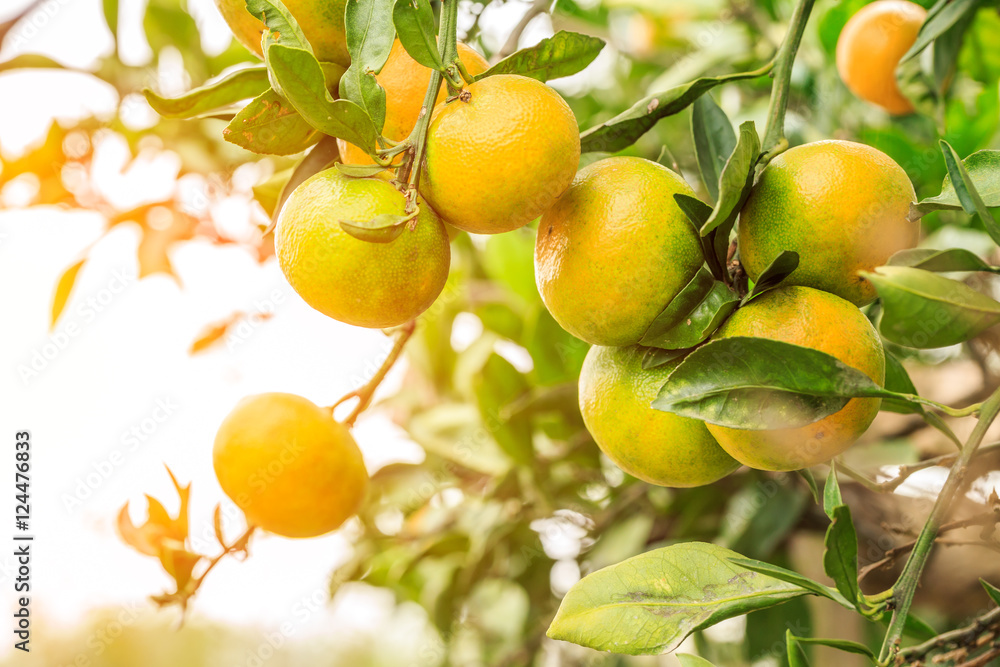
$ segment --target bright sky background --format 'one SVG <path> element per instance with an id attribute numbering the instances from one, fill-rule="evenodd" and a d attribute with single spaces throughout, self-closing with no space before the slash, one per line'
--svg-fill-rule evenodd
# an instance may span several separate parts
<path id="1" fill-rule="evenodd" d="M 78 624 L 97 608 L 139 603 L 145 614 L 156 614 L 145 596 L 163 591 L 169 582 L 157 562 L 129 550 L 116 535 L 113 521 L 120 506 L 131 500 L 136 521 L 143 517 L 145 492 L 162 499 L 172 511 L 177 501 L 162 463 L 168 463 L 181 481 L 193 481 L 192 536 L 211 536 L 211 512 L 217 502 L 227 503 L 211 470 L 211 447 L 217 425 L 243 395 L 267 391 L 289 391 L 328 405 L 352 387 L 351 377 L 366 377 L 388 350 L 382 334 L 337 323 L 306 306 L 286 284 L 274 260 L 262 266 L 242 251 L 193 242 L 177 247 L 172 257 L 183 287 L 165 276 L 136 280 L 138 231 L 123 225 L 94 246 L 56 330 L 47 330 L 52 296 L 58 277 L 103 230 L 98 214 L 45 208 L 2 210 L 19 199 L 14 189 L 0 199 L 0 310 L 4 315 L 0 338 L 0 436 L 9 441 L 0 470 L 11 479 L 14 431 L 32 431 L 33 613 L 60 628 Z M 231 623 L 276 628 L 301 598 L 325 592 L 332 567 L 348 553 L 342 536 L 298 541 L 269 536 L 256 539 L 251 560 L 241 563 L 228 559 L 217 568 L 195 599 L 194 615 Z M 53 118 L 67 120 L 114 108 L 118 97 L 111 88 L 88 77 L 39 70 L 0 74 L 0 147 L 11 158 L 41 139 Z M 53 0 L 21 35 L 16 47 L 0 50 L 0 62 L 22 52 L 45 53 L 71 66 L 87 68 L 112 47 L 97 0 Z M 257 303 L 276 306 L 276 317 L 254 328 L 240 344 L 191 357 L 187 349 L 203 327 L 237 310 L 252 311 Z M 355 432 L 371 469 L 390 457 L 419 458 L 420 453 L 377 416 L 360 422 Z M 350 603 L 313 614 L 303 629 L 373 627 L 388 607 L 384 599 Z M 140 31 L 143 2 L 122 1 L 123 59 L 136 65 L 151 56 Z M 123 196 L 162 186 L 172 170 L 169 158 L 124 178 L 111 169 L 109 187 Z M 225 48 L 230 35 L 210 0 L 189 0 L 210 52 Z M 505 36 L 527 5 L 515 2 L 487 22 L 490 34 Z M 5 614 L 11 609 L 11 549 L 0 548 L 0 574 Z M 525 34 L 525 42 L 536 42 L 550 30 L 544 17 Z M 29 4 L 28 0 L 6 0 L 0 21 Z M 12 489 L 0 499 L 0 517 L 13 517 Z M 120 466 L 108 461 L 114 451 L 122 453 Z M 24 376 L 34 358 L 39 373 Z M 11 649 L 7 641 L 0 644 L 0 659 Z M 14 527 L 0 530 L 6 545 Z M 137 428 L 143 440 L 125 440 Z M 75 337 L 66 333 L 71 324 L 79 328 Z"/>

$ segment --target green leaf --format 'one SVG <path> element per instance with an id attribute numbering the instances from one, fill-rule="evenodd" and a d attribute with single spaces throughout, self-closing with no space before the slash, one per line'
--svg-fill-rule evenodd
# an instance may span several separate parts
<path id="1" fill-rule="evenodd" d="M 500 448 L 516 463 L 522 466 L 531 466 L 536 462 L 532 440 L 532 426 L 528 415 L 523 414 L 504 419 L 506 408 L 516 400 L 528 394 L 530 387 L 526 379 L 512 364 L 496 353 L 492 353 L 487 359 L 480 372 L 475 376 L 473 384 L 476 397 L 484 425 L 492 434 Z"/>
<path id="2" fill-rule="evenodd" d="M 710 197 L 713 202 L 719 199 L 719 182 L 724 168 L 737 143 L 733 126 L 723 110 L 715 103 L 710 94 L 706 93 L 695 100 L 692 106 L 691 127 L 695 152 L 702 178 Z"/>
<path id="3" fill-rule="evenodd" d="M 729 548 L 754 559 L 769 559 L 788 534 L 797 524 L 808 503 L 807 497 L 797 485 L 791 482 L 791 477 L 767 478 L 755 473 L 748 473 L 744 486 L 728 499 L 721 523 L 721 527 L 714 541 L 721 546 Z"/>
<path id="4" fill-rule="evenodd" d="M 823 494 L 823 499 L 824 510 L 828 517 L 834 519 L 834 510 L 838 507 L 844 505 L 836 473 L 836 465 L 835 461 L 830 461 L 830 470 L 825 483 Z"/>
<path id="5" fill-rule="evenodd" d="M 414 415 L 407 425 L 407 432 L 425 450 L 463 468 L 496 477 L 504 475 L 510 468 L 510 461 L 488 432 L 484 432 L 481 417 L 476 407 L 467 403 L 442 403 Z M 448 465 L 449 470 L 455 470 L 455 465 Z"/>
<path id="6" fill-rule="evenodd" d="M 833 509 L 830 525 L 827 530 L 824 541 L 825 550 L 823 559 L 824 571 L 834 582 L 839 592 L 849 601 L 857 601 L 859 594 L 857 579 L 858 575 L 858 542 L 850 511 L 846 505 L 839 505 Z"/>
<path id="7" fill-rule="evenodd" d="M 253 100 L 237 114 L 223 131 L 223 138 L 227 141 L 259 154 L 290 155 L 301 152 L 318 141 L 320 135 L 310 124 L 306 122 L 290 104 L 273 90 L 269 89 Z"/>
<path id="8" fill-rule="evenodd" d="M 668 350 L 657 348 L 650 348 L 645 351 L 642 362 L 642 368 L 646 370 L 658 367 L 676 359 L 684 356 L 692 350 Z"/>
<path id="9" fill-rule="evenodd" d="M 820 351 L 784 342 L 760 338 L 733 337 L 714 340 L 695 350 L 673 371 L 652 405 L 656 409 L 728 427 L 755 430 L 800 427 L 817 421 L 842 409 L 852 396 L 878 398 L 898 395 L 886 391 L 865 374 Z"/>
<path id="10" fill-rule="evenodd" d="M 118 0 L 102 0 L 102 9 L 106 24 L 110 31 L 113 38 L 117 41 L 119 16 L 119 4 Z"/>
<path id="11" fill-rule="evenodd" d="M 969 155 L 962 163 L 973 185 L 987 207 L 1000 207 L 1000 150 L 980 150 Z M 912 207 L 910 218 L 915 219 L 927 213 L 937 210 L 962 210 L 962 204 L 952 184 L 951 173 L 944 178 L 940 195 L 922 200 Z"/>
<path id="12" fill-rule="evenodd" d="M 995 604 L 1000 605 L 1000 589 L 993 585 L 989 582 L 981 578 L 979 580 L 988 595 Z"/>
<path id="13" fill-rule="evenodd" d="M 833 600 L 845 607 L 853 609 L 853 604 L 845 600 L 837 591 L 796 572 L 779 566 L 757 560 L 739 557 L 737 553 L 737 557 L 733 557 L 728 560 L 741 567 L 772 577 L 801 588 L 813 594 Z"/>
<path id="14" fill-rule="evenodd" d="M 775 605 L 807 593 L 806 589 L 749 570 L 733 562 L 739 554 L 715 545 L 695 542 L 679 544 L 648 552 L 590 574 L 577 583 L 563 599 L 548 632 L 550 638 L 573 642 L 590 648 L 634 655 L 657 654 L 673 650 L 691 633 L 732 617 Z"/>
<path id="15" fill-rule="evenodd" d="M 991 266 L 973 252 L 962 248 L 952 248 L 944 250 L 938 250 L 926 248 L 919 248 L 899 251 L 888 260 L 888 266 L 907 266 L 934 272 L 958 272 L 979 271 L 995 273 L 1000 273 L 1000 267 Z"/>
<path id="16" fill-rule="evenodd" d="M 289 47 L 300 48 L 312 53 L 311 46 L 291 12 L 280 0 L 245 0 L 247 11 L 254 16 L 263 20 L 268 29 L 262 36 L 263 50 L 266 54 L 267 48 L 274 43 Z"/>
<path id="17" fill-rule="evenodd" d="M 413 60 L 427 68 L 443 71 L 445 67 L 441 59 L 437 42 L 435 16 L 429 0 L 396 0 L 392 13 L 392 17 L 396 32 L 403 47 Z"/>
<path id="18" fill-rule="evenodd" d="M 543 82 L 553 79 L 569 76 L 586 68 L 597 56 L 605 45 L 604 40 L 595 37 L 567 31 L 559 31 L 551 37 L 543 39 L 536 45 L 519 50 L 493 65 L 486 71 L 474 78 L 477 80 L 497 74 L 515 74 L 535 79 Z"/>
<path id="19" fill-rule="evenodd" d="M 801 644 L 811 644 L 827 646 L 846 652 L 863 655 L 875 661 L 875 656 L 872 650 L 863 644 L 856 642 L 846 640 L 822 638 L 802 637 L 796 637 L 797 642 Z"/>
<path id="20" fill-rule="evenodd" d="M 347 176 L 355 178 L 363 178 L 375 176 L 386 170 L 385 167 L 376 164 L 368 165 L 346 164 L 338 162 L 335 166 L 336 169 Z"/>
<path id="21" fill-rule="evenodd" d="M 273 43 L 268 49 L 268 63 L 272 76 L 281 81 L 281 88 L 286 91 L 288 100 L 302 116 L 307 121 L 315 128 L 328 135 L 340 138 L 369 152 L 374 151 L 378 132 L 368 114 L 356 104 L 347 100 L 333 100 L 326 88 L 322 68 L 310 52 Z"/>
<path id="22" fill-rule="evenodd" d="M 681 666 L 682 667 L 714 667 L 712 663 L 702 657 L 691 654 L 683 653 L 677 653 L 676 656 Z"/>
<path id="23" fill-rule="evenodd" d="M 254 198 L 261 206 L 269 216 L 274 216 L 282 193 L 285 189 L 293 173 L 293 168 L 288 168 L 276 172 L 263 181 L 257 183 L 252 188 Z"/>
<path id="24" fill-rule="evenodd" d="M 919 31 L 915 42 L 899 62 L 904 63 L 918 54 L 932 42 L 948 30 L 967 14 L 975 12 L 979 4 L 979 0 L 939 0 L 931 9 Z"/>
<path id="25" fill-rule="evenodd" d="M 28 53 L 30 54 L 21 54 L 1 63 L 0 64 L 0 72 L 21 69 L 31 69 L 35 68 L 52 69 L 65 69 L 65 66 L 53 59 L 46 56 Z"/>
<path id="26" fill-rule="evenodd" d="M 347 3 L 345 19 L 347 48 L 351 58 L 351 65 L 340 80 L 339 89 L 341 98 L 353 102 L 366 111 L 377 131 L 381 132 L 385 119 L 386 93 L 375 77 L 385 64 L 395 37 L 395 30 L 392 21 L 386 20 L 392 13 L 393 0 L 354 0 Z"/>
<path id="27" fill-rule="evenodd" d="M 339 224 L 344 231 L 353 237 L 363 241 L 377 243 L 390 243 L 400 236 L 405 229 L 407 222 L 412 219 L 413 215 L 381 214 L 369 220 L 361 221 L 339 220 Z"/>
<path id="28" fill-rule="evenodd" d="M 883 304 L 883 312 L 879 328 L 885 338 L 897 344 L 920 349 L 935 348 L 958 344 L 973 338 L 1000 321 L 1000 303 L 960 282 L 923 270 L 906 267 L 877 267 L 874 273 L 861 273 L 875 285 Z"/>
<path id="29" fill-rule="evenodd" d="M 820 503 L 820 498 L 818 486 L 815 478 L 810 468 L 805 468 L 795 472 L 803 479 L 809 489 L 814 501 L 818 504 Z"/>
<path id="30" fill-rule="evenodd" d="M 935 90 L 939 96 L 943 98 L 958 66 L 959 56 L 963 45 L 965 34 L 975 16 L 975 11 L 970 11 L 963 16 L 947 30 L 937 37 L 934 43 L 933 54 L 933 70 Z"/>
<path id="31" fill-rule="evenodd" d="M 737 142 L 722 171 L 719 183 L 719 198 L 710 217 L 699 230 L 702 236 L 717 228 L 722 229 L 728 243 L 728 232 L 732 227 L 740 210 L 748 197 L 753 184 L 754 168 L 760 155 L 760 142 L 753 121 L 746 121 L 740 125 L 740 132 Z"/>
<path id="32" fill-rule="evenodd" d="M 786 630 L 786 648 L 789 667 L 810 667 L 810 664 L 803 648 L 799 642 L 799 638 L 793 635 L 790 630 Z"/>
<path id="33" fill-rule="evenodd" d="M 635 103 L 631 108 L 609 120 L 585 131 L 581 136 L 582 152 L 616 152 L 628 147 L 655 125 L 661 119 L 679 112 L 691 104 L 704 93 L 718 85 L 728 82 L 760 77 L 768 73 L 770 68 L 766 67 L 759 70 L 715 77 L 703 77 L 690 82 L 644 98 Z"/>
<path id="34" fill-rule="evenodd" d="M 206 65 L 207 60 L 201 46 L 201 36 L 194 18 L 180 7 L 180 3 L 175 0 L 149 0 L 143 19 L 143 28 L 149 45 L 154 54 L 158 54 L 166 47 L 176 48 L 182 56 L 185 67 L 194 80 L 199 81 L 207 76 Z"/>
<path id="35" fill-rule="evenodd" d="M 50 321 L 50 330 L 54 329 L 57 322 L 67 303 L 73 288 L 79 272 L 87 258 L 82 258 L 68 267 L 59 278 L 53 298 Z"/>
<path id="36" fill-rule="evenodd" d="M 918 392 L 904 367 L 898 359 L 888 351 L 885 351 L 885 389 L 898 393 L 916 395 Z M 926 411 L 922 405 L 892 398 L 884 398 L 880 410 L 904 414 L 922 414 Z"/>
<path id="37" fill-rule="evenodd" d="M 776 287 L 798 267 L 799 261 L 799 256 L 797 252 L 784 250 L 770 263 L 760 275 L 752 290 L 742 302 L 745 303 L 765 292 Z"/>
<path id="38" fill-rule="evenodd" d="M 165 98 L 146 88 L 142 91 L 150 105 L 158 114 L 166 118 L 186 119 L 200 116 L 229 107 L 243 100 L 259 96 L 270 88 L 266 67 L 260 66 L 240 69 L 215 81 L 194 89 L 176 98 Z"/>
<path id="39" fill-rule="evenodd" d="M 702 267 L 690 281 L 654 320 L 639 343 L 645 346 L 676 350 L 690 348 L 707 339 L 735 309 L 739 301 L 738 296 L 725 284 L 714 279 L 709 271 Z"/>
<path id="40" fill-rule="evenodd" d="M 1000 227 L 992 217 L 978 191 L 967 170 L 955 151 L 946 141 L 942 140 L 940 142 L 949 176 L 956 195 L 966 213 L 978 217 L 992 240 L 1000 246 Z"/>

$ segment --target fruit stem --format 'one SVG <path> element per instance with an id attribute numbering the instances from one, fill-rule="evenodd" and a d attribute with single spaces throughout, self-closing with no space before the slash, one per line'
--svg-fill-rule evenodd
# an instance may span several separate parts
<path id="1" fill-rule="evenodd" d="M 997 389 L 982 405 L 979 419 L 969 438 L 963 446 L 943 486 L 907 560 L 900 576 L 893 588 L 897 592 L 894 596 L 895 608 L 879 656 L 879 663 L 886 664 L 897 656 L 904 627 L 921 574 L 926 563 L 942 522 L 965 477 L 969 463 L 990 427 L 1000 412 L 1000 389 Z"/>
<path id="2" fill-rule="evenodd" d="M 405 345 L 416 329 L 416 320 L 412 320 L 396 330 L 392 349 L 377 372 L 364 386 L 345 395 L 329 408 L 331 412 L 346 401 L 357 397 L 359 401 L 344 422 L 348 426 L 352 426 L 363 411 L 369 407 L 374 393 L 400 356 Z"/>
<path id="3" fill-rule="evenodd" d="M 420 173 L 425 152 L 427 133 L 432 113 L 444 76 L 440 70 L 433 70 L 416 125 L 405 142 L 408 146 L 408 153 L 397 173 L 396 182 L 398 186 L 405 183 L 406 187 L 401 189 L 407 197 L 407 212 L 412 213 L 416 208 L 416 196 Z M 442 62 L 447 65 L 457 59 L 457 34 L 458 0 L 442 0 L 439 29 L 439 47 Z"/>
<path id="4" fill-rule="evenodd" d="M 764 156 L 761 161 L 760 168 L 787 147 L 787 141 L 784 136 L 784 123 L 786 110 L 788 103 L 791 73 L 796 55 L 810 14 L 816 0 L 800 0 L 794 11 L 789 25 L 789 29 L 776 55 L 773 73 L 774 82 L 768 112 L 768 119 L 762 146 Z"/>

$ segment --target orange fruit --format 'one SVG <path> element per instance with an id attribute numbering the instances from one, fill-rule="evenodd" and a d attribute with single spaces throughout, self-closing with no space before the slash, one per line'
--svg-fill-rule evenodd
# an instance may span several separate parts
<path id="1" fill-rule="evenodd" d="M 736 311 L 715 334 L 714 338 L 746 336 L 782 341 L 822 351 L 863 372 L 880 385 L 884 384 L 885 360 L 882 344 L 873 326 L 857 307 L 835 295 L 806 287 L 792 286 L 777 288 L 763 294 Z M 848 448 L 864 433 L 878 412 L 881 399 L 854 398 L 839 411 L 804 427 L 767 430 L 735 429 L 709 424 L 707 428 L 726 452 L 751 468 L 774 471 L 797 470 L 828 461 Z"/>
<path id="2" fill-rule="evenodd" d="M 786 279 L 785 284 L 808 286 L 834 293 L 859 306 L 872 302 L 877 296 L 874 286 L 857 273 L 882 265 L 897 251 L 914 247 L 919 236 L 919 223 L 907 220 L 911 202 L 915 201 L 915 193 L 908 177 L 901 167 L 879 150 L 862 144 L 843 141 L 820 141 L 793 148 L 781 154 L 767 166 L 741 212 L 738 234 L 741 262 L 753 281 L 783 249 L 799 252 L 799 267 Z"/>
<path id="3" fill-rule="evenodd" d="M 704 260 L 698 233 L 674 200 L 673 194 L 695 195 L 681 176 L 655 162 L 635 157 L 611 157 L 591 164 L 580 170 L 570 187 L 542 216 L 536 237 L 535 268 L 537 286 L 547 308 L 563 328 L 575 336 L 593 344 L 622 346 L 637 343 L 657 316 L 698 271 Z"/>
<path id="4" fill-rule="evenodd" d="M 381 71 L 375 78 L 386 91 L 386 110 L 382 136 L 394 141 L 401 141 L 407 138 L 417 123 L 431 77 L 432 71 L 413 60 L 397 39 L 393 44 L 387 60 Z M 471 47 L 459 42 L 457 46 L 460 60 L 472 76 L 480 74 L 488 69 L 489 63 Z M 342 140 L 337 140 L 342 161 L 349 164 L 374 164 L 370 156 L 361 149 Z M 435 104 L 443 103 L 447 96 L 447 87 L 443 82 Z M 397 157 L 395 163 L 401 162 L 401 157 Z"/>
<path id="5" fill-rule="evenodd" d="M 923 7 L 907 0 L 877 0 L 858 11 L 845 25 L 839 37 L 836 49 L 836 62 L 838 71 L 845 84 L 857 97 L 881 107 L 893 115 L 911 114 L 915 107 L 902 93 L 897 83 L 895 71 L 902 57 L 915 42 L 920 28 L 928 13 Z"/>
<path id="6" fill-rule="evenodd" d="M 594 346 L 589 351 L 582 366 L 579 383 L 579 397 L 581 412 L 587 428 L 603 452 L 625 472 L 649 483 L 669 487 L 693 487 L 711 483 L 731 473 L 741 465 L 721 448 L 701 421 L 656 410 L 649 406 L 680 360 L 646 371 L 641 366 L 644 347 L 610 347 Z"/>
<path id="7" fill-rule="evenodd" d="M 337 529 L 358 510 L 365 495 L 368 477 L 361 453 L 347 427 L 333 419 L 330 410 L 321 408 L 301 396 L 284 393 L 267 393 L 243 398 L 221 424 L 216 436 L 213 451 L 214 471 L 223 490 L 245 514 L 249 523 L 279 535 L 296 538 L 315 537 Z"/>
<path id="8" fill-rule="evenodd" d="M 425 164 L 421 180 L 421 192 L 445 221 L 464 231 L 488 234 L 509 231 L 523 226 L 543 213 L 570 184 L 578 165 L 580 154 L 579 130 L 573 112 L 559 94 L 541 82 L 519 75 L 494 75 L 473 83 L 464 91 L 462 98 L 436 108 L 428 132 Z"/>
<path id="9" fill-rule="evenodd" d="M 318 60 L 337 63 L 345 67 L 350 66 L 350 57 L 347 50 L 345 32 L 345 8 L 348 0 L 284 0 L 284 4 L 295 19 L 311 46 Z M 245 0 L 215 0 L 215 4 L 238 41 L 255 54 L 262 58 L 261 36 L 266 29 L 265 24 L 247 10 Z"/>
<path id="10" fill-rule="evenodd" d="M 332 168 L 312 176 L 295 189 L 282 208 L 275 231 L 275 249 L 281 268 L 292 287 L 309 305 L 330 317 L 357 326 L 380 328 L 395 326 L 408 322 L 428 308 L 442 290 L 448 275 L 450 260 L 449 239 L 443 223 L 429 206 L 421 199 L 415 228 L 405 227 L 400 236 L 385 244 L 360 240 L 343 231 L 339 221 L 365 222 L 383 214 L 404 215 L 405 199 L 388 181 L 381 178 L 351 178 Z"/>

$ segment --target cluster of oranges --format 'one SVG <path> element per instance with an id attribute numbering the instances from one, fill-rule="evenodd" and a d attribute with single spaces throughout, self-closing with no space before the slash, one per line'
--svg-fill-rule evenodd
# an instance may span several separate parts
<path id="1" fill-rule="evenodd" d="M 341 225 L 405 214 L 407 200 L 386 173 L 354 178 L 333 167 L 300 184 L 284 204 L 275 231 L 276 254 L 287 280 L 309 305 L 332 318 L 358 326 L 385 328 L 408 323 L 427 309 L 442 292 L 450 268 L 450 238 L 459 230 L 488 235 L 517 229 L 540 217 L 535 250 L 536 281 L 545 305 L 564 329 L 592 345 L 579 380 L 580 406 L 586 425 L 601 449 L 625 471 L 653 484 L 690 487 L 713 482 L 744 464 L 762 470 L 795 470 L 825 461 L 847 448 L 866 430 L 879 408 L 878 399 L 853 399 L 840 411 L 805 427 L 758 431 L 726 428 L 651 409 L 650 404 L 679 361 L 644 370 L 639 342 L 656 317 L 692 279 L 705 262 L 702 239 L 673 196 L 696 194 L 680 175 L 656 163 L 636 157 L 608 157 L 578 170 L 580 141 L 577 123 L 566 101 L 544 83 L 516 75 L 494 75 L 473 82 L 452 100 L 442 87 L 428 128 L 416 215 L 391 242 L 371 242 L 348 234 Z M 904 171 L 885 154 L 863 144 L 822 140 L 786 151 L 767 165 L 740 214 L 738 244 L 742 268 L 753 281 L 785 249 L 799 253 L 800 265 L 781 285 L 738 308 L 713 337 L 752 336 L 788 342 L 826 352 L 884 383 L 884 353 L 877 333 L 859 308 L 875 300 L 874 287 L 860 276 L 916 242 L 919 228 L 906 218 L 915 193 Z M 348 428 L 332 419 L 332 411 L 290 394 L 265 394 L 244 399 L 228 417 L 217 435 L 214 458 L 218 481 L 253 524 L 282 535 L 308 537 L 336 529 L 361 504 L 367 481 L 365 466 Z M 386 91 L 385 139 L 405 141 L 417 123 L 432 71 L 416 63 L 397 41 L 377 79 Z M 320 59 L 347 64 L 343 25 L 344 1 L 286 0 Z M 894 63 L 887 76 L 841 68 L 845 82 L 858 94 L 896 113 L 907 112 L 893 77 Z M 237 36 L 259 54 L 262 25 L 242 8 L 243 0 L 216 0 Z M 856 40 L 872 40 L 862 12 L 845 28 L 837 61 L 849 64 Z M 879 25 L 907 29 L 920 18 L 906 13 L 908 23 L 884 18 L 907 2 L 880 0 L 867 9 Z M 460 61 L 472 76 L 484 72 L 489 64 L 472 49 L 459 44 Z M 341 158 L 352 165 L 374 162 L 365 152 L 341 140 Z M 896 39 L 888 59 L 903 56 Z"/>

